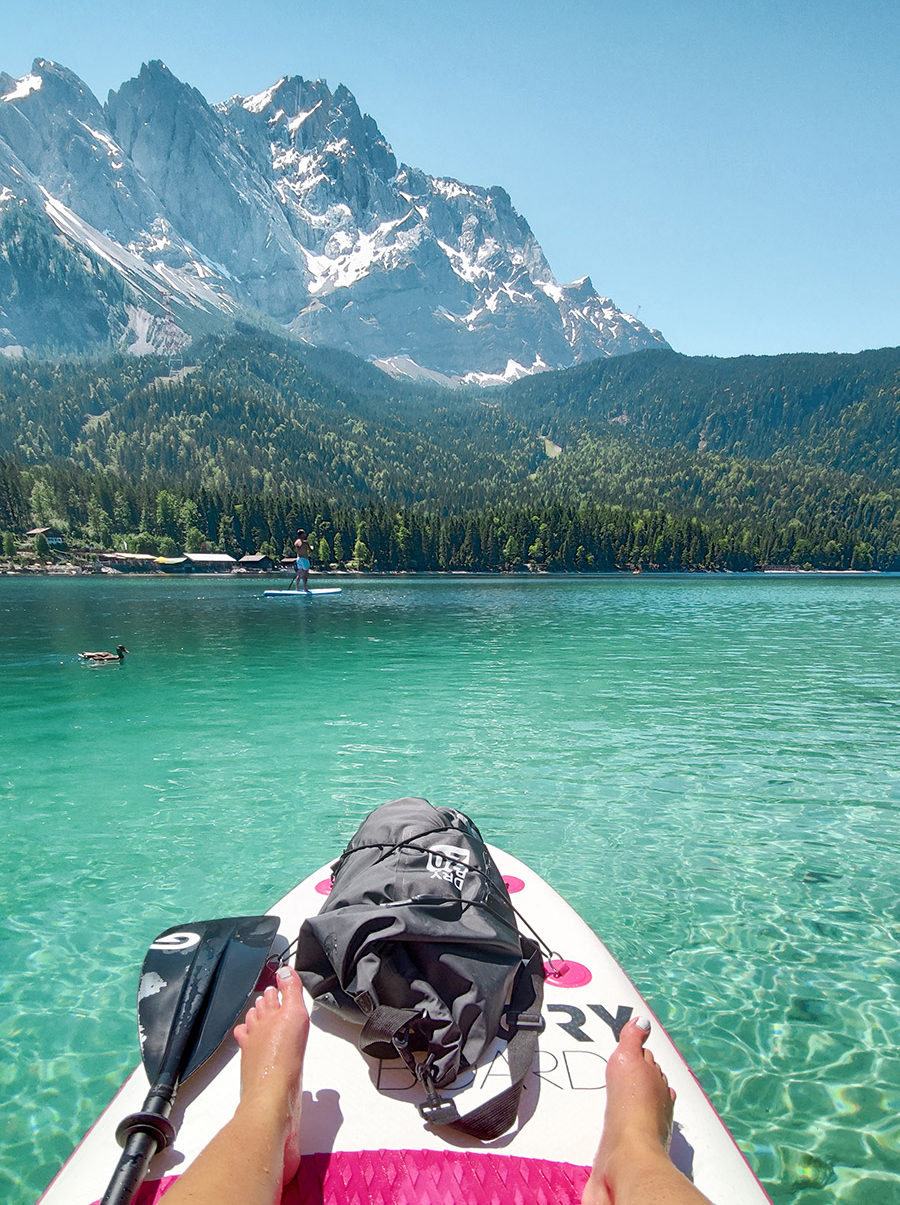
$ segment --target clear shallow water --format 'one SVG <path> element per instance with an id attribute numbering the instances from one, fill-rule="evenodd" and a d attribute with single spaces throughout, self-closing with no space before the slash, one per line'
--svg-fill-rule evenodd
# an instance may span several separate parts
<path id="1" fill-rule="evenodd" d="M 900 1203 L 900 767 L 900 580 L 867 578 L 629 579 L 351 580 L 340 597 L 298 603 L 261 599 L 262 583 L 229 579 L 0 579 L 0 945 L 0 1197 L 11 1205 L 32 1203 L 137 1058 L 133 1005 L 137 968 L 154 934 L 184 919 L 264 910 L 306 873 L 335 856 L 367 810 L 391 797 L 414 793 L 468 811 L 490 839 L 535 866 L 574 904 L 618 956 L 669 1029 L 777 1203 Z M 77 663 L 78 649 L 114 647 L 121 639 L 133 652 L 123 667 L 96 670 Z"/>

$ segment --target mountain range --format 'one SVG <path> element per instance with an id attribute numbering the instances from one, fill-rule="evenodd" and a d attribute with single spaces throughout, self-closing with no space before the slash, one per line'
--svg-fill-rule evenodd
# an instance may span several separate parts
<path id="1" fill-rule="evenodd" d="M 559 285 L 533 233 L 502 187 L 479 187 L 433 176 L 399 162 L 377 125 L 342 84 L 333 93 L 324 81 L 285 76 L 261 93 L 213 105 L 155 60 L 100 103 L 81 79 L 61 65 L 39 58 L 20 80 L 0 72 L 0 353 L 85 350 L 103 345 L 178 356 L 193 338 L 230 329 L 236 317 L 285 330 L 309 343 L 353 352 L 391 373 L 447 383 L 493 383 L 647 348 L 668 346 L 663 337 L 598 294 L 589 278 Z"/>

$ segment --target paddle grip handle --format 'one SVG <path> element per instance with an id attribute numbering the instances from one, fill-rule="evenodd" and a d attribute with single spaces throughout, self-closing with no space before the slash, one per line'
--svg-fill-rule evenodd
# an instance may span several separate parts
<path id="1" fill-rule="evenodd" d="M 128 1138 L 112 1178 L 102 1199 L 101 1205 L 131 1205 L 145 1177 L 150 1161 L 157 1150 L 159 1141 L 157 1135 L 142 1131 L 135 1131 Z"/>

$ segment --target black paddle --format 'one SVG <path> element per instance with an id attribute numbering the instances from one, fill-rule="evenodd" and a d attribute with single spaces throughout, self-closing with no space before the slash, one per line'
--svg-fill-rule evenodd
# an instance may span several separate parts
<path id="1" fill-rule="evenodd" d="M 130 1205 L 139 1189 L 153 1155 L 172 1143 L 176 1131 L 169 1118 L 179 1086 L 213 1054 L 230 1031 L 247 1002 L 267 960 L 280 920 L 272 915 L 212 920 L 173 927 L 161 934 L 151 945 L 142 966 L 138 995 L 138 1023 L 143 1063 L 151 1086 L 140 1112 L 128 1115 L 119 1125 L 115 1135 L 124 1149 L 101 1205 Z"/>

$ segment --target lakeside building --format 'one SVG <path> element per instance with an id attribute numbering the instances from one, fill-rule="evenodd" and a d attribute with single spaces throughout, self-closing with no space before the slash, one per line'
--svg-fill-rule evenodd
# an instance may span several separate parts
<path id="1" fill-rule="evenodd" d="M 63 547 L 65 542 L 62 533 L 53 527 L 37 527 L 27 531 L 25 534 L 27 538 L 33 538 L 42 535 L 46 538 L 49 547 L 59 549 Z"/>
<path id="2" fill-rule="evenodd" d="M 274 569 L 274 563 L 271 557 L 265 554 L 260 553 L 246 555 L 240 558 L 237 563 L 237 569 L 251 572 L 268 572 Z"/>
<path id="3" fill-rule="evenodd" d="M 237 564 L 236 559 L 227 553 L 193 553 L 189 552 L 184 555 L 194 572 L 223 572 L 232 570 Z"/>

